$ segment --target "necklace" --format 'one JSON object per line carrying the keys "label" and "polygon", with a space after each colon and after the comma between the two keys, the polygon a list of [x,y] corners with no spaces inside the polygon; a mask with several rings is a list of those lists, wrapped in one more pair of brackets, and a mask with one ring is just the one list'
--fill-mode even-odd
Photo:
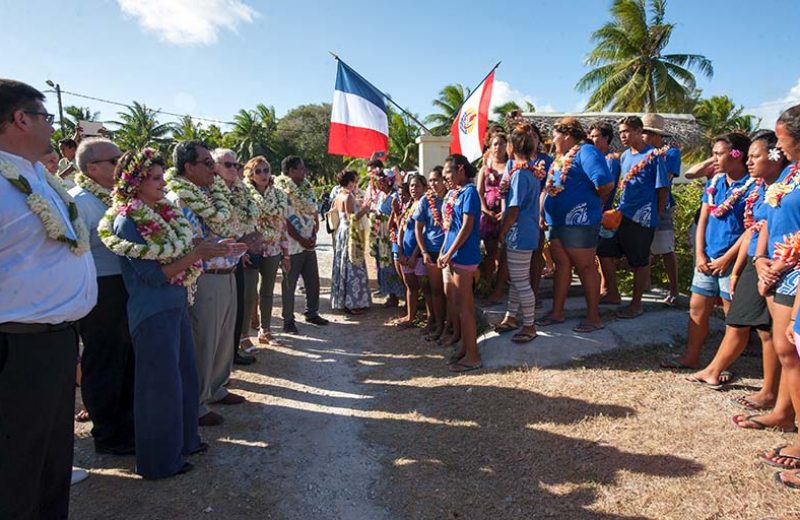
{"label": "necklace", "polygon": [[[579,152],[581,145],[576,143],[565,155],[560,156],[553,162],[547,175],[547,180],[545,186],[545,190],[549,196],[556,196],[565,189],[566,182],[568,173],[575,155]],[[558,184],[555,183],[555,172],[557,169],[561,174]]]}
{"label": "necklace", "polygon": [[744,185],[733,189],[730,194],[723,202],[718,205],[714,204],[714,196],[716,193],[716,185],[720,179],[728,175],[724,173],[719,173],[711,180],[711,186],[705,190],[709,196],[711,201],[708,205],[708,209],[714,217],[721,218],[731,210],[735,204],[739,201],[750,186],[755,182],[756,178],[749,178]]}
{"label": "necklace", "polygon": [[111,190],[103,187],[93,179],[79,170],[74,177],[74,182],[80,187],[91,193],[108,207],[112,206],[111,194]]}
{"label": "necklace", "polygon": [[800,183],[800,177],[797,175],[800,170],[800,160],[791,167],[790,171],[784,179],[783,181],[773,183],[767,190],[765,197],[765,201],[772,207],[776,207],[780,206],[781,201],[784,196],[794,190]]}
{"label": "necklace", "polygon": [[230,200],[230,191],[222,180],[216,175],[208,193],[200,189],[197,185],[172,171],[168,171],[165,177],[168,189],[176,194],[180,204],[186,206],[199,217],[203,219],[203,221],[215,235],[226,238],[238,237],[239,225]]}

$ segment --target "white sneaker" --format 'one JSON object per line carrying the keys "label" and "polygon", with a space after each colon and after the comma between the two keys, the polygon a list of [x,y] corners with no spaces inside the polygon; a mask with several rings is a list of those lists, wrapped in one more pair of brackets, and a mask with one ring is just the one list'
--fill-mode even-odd
{"label": "white sneaker", "polygon": [[89,477],[89,473],[86,469],[75,467],[72,468],[71,483],[72,486],[85,480]]}

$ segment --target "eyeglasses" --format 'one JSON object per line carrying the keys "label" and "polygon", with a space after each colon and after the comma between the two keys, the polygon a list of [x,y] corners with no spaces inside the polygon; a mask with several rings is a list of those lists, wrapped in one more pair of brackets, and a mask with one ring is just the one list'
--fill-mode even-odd
{"label": "eyeglasses", "polygon": [[52,125],[54,121],[55,116],[56,115],[45,112],[25,110],[23,112],[30,115],[39,115],[44,117],[48,124]]}
{"label": "eyeglasses", "polygon": [[253,171],[257,174],[266,174],[270,173],[270,168],[264,167],[260,168],[257,168]]}
{"label": "eyeglasses", "polygon": [[221,163],[225,168],[229,168],[238,167],[238,163],[234,162],[225,161]]}
{"label": "eyeglasses", "polygon": [[114,166],[116,166],[118,162],[119,158],[120,157],[113,157],[115,158],[97,160],[95,161],[91,161],[90,164],[96,164],[106,162],[108,162]]}
{"label": "eyeglasses", "polygon": [[213,168],[215,164],[213,160],[209,158],[206,159],[202,161],[198,160],[193,164],[203,164],[209,168]]}

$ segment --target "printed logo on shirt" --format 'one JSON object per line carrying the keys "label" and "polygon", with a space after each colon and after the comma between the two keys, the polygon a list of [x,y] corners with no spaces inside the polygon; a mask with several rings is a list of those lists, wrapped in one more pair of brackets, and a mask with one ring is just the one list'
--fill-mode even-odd
{"label": "printed logo on shirt", "polygon": [[648,203],[635,212],[632,218],[633,221],[643,226],[647,227],[651,227],[652,217],[652,203]]}
{"label": "printed logo on shirt", "polygon": [[506,237],[506,243],[515,246],[518,242],[518,223],[516,223],[508,230]]}
{"label": "printed logo on shirt", "polygon": [[575,207],[566,214],[565,220],[565,224],[569,226],[581,226],[589,224],[588,205],[584,202]]}
{"label": "printed logo on shirt", "polygon": [[786,273],[783,278],[776,291],[779,294],[793,296],[796,294],[797,286],[797,280],[800,276],[800,272],[793,269]]}

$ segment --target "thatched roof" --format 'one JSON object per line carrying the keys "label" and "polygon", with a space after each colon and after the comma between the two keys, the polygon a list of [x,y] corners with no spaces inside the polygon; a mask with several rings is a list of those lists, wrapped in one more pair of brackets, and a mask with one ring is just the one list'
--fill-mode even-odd
{"label": "thatched roof", "polygon": [[[616,129],[616,122],[622,117],[632,115],[643,116],[643,113],[596,112],[571,113],[540,113],[526,113],[520,114],[523,118],[537,125],[543,135],[550,135],[554,124],[560,119],[567,116],[577,118],[587,131],[592,124],[599,121],[609,122]],[[674,141],[682,147],[692,148],[702,145],[704,140],[701,129],[694,117],[690,114],[659,114],[665,119],[665,130],[671,134]],[[622,146],[616,136],[611,149],[619,150]]]}

